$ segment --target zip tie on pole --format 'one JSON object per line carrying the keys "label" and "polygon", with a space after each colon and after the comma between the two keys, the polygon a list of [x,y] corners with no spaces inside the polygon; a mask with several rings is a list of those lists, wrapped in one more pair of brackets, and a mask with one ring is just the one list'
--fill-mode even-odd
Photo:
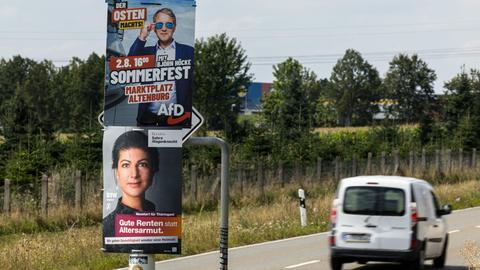
{"label": "zip tie on pole", "polygon": [[154,255],[152,254],[143,254],[143,250],[132,250],[130,254],[129,255],[129,270],[155,270],[155,264]]}

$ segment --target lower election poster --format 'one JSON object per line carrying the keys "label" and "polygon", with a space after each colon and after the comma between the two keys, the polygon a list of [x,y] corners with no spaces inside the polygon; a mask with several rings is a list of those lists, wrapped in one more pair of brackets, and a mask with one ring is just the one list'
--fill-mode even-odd
{"label": "lower election poster", "polygon": [[105,130],[103,142],[103,162],[104,184],[103,207],[103,247],[105,252],[120,252],[129,253],[133,250],[141,250],[146,254],[180,254],[182,227],[181,220],[182,148],[160,148],[148,147],[148,131],[122,127],[110,127]]}

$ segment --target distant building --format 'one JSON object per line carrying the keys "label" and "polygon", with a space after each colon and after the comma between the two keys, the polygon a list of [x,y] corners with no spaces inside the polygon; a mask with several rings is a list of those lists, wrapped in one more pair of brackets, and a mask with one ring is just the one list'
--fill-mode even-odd
{"label": "distant building", "polygon": [[273,84],[269,83],[254,82],[247,86],[247,90],[246,94],[243,98],[243,104],[241,104],[241,111],[246,114],[258,113],[262,111],[262,99],[270,92]]}
{"label": "distant building", "polygon": [[378,106],[379,110],[379,112],[373,115],[373,119],[376,120],[381,120],[388,119],[397,120],[398,118],[398,114],[394,112],[392,112],[392,107],[399,104],[397,100],[389,99],[382,99],[374,103]]}

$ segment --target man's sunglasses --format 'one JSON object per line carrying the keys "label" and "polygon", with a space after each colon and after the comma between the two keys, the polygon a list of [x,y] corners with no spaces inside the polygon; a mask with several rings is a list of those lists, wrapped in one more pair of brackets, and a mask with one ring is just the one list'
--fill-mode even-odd
{"label": "man's sunglasses", "polygon": [[174,24],[171,22],[162,23],[164,22],[158,22],[156,23],[155,24],[155,29],[157,30],[162,29],[164,25],[165,25],[167,29],[172,29],[174,28]]}

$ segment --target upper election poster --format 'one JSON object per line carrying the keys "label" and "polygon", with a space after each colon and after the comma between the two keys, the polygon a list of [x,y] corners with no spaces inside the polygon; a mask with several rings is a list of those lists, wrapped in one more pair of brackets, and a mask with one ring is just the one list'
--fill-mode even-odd
{"label": "upper election poster", "polygon": [[105,126],[132,126],[170,128],[189,128],[191,124],[194,59],[195,0],[107,0],[108,8],[107,39],[104,122]]}
{"label": "upper election poster", "polygon": [[105,252],[117,252],[130,253],[134,250],[141,250],[146,254],[181,254],[182,221],[181,212],[182,167],[182,148],[159,148],[149,147],[148,140],[148,135],[146,131],[124,127],[107,127],[104,133],[103,146],[103,169],[104,183],[103,206],[103,247]]}

